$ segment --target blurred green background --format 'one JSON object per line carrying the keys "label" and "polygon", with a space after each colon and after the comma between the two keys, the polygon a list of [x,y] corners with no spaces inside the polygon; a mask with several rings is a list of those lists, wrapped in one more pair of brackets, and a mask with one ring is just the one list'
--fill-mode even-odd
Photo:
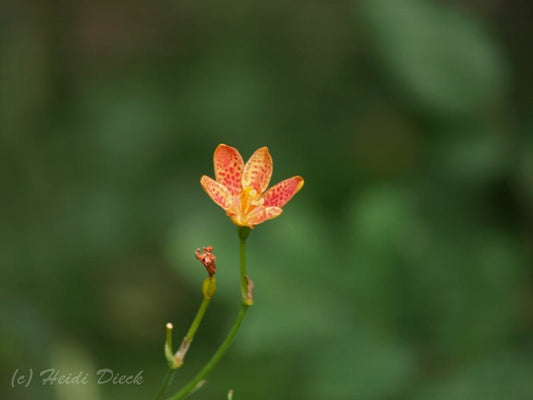
{"label": "blurred green background", "polygon": [[[258,147],[268,145],[275,161],[273,183],[298,174],[307,180],[304,189],[288,204],[282,217],[259,226],[249,239],[249,272],[256,284],[256,300],[234,345],[194,399],[223,399],[231,387],[237,400],[286,399],[408,400],[533,399],[533,373],[533,74],[533,4],[525,0],[491,0],[228,1],[113,1],[2,1],[0,7],[0,150],[2,191],[0,213],[0,370],[0,398],[56,400],[152,399],[167,369],[162,351],[165,322],[174,322],[176,343],[184,334],[201,300],[200,284],[206,273],[194,257],[195,248],[213,244],[218,260],[219,289],[175,383],[176,388],[200,368],[224,337],[239,309],[238,240],[231,222],[199,187],[200,175],[212,175],[212,153],[220,142],[239,148],[245,159]],[[26,374],[31,367],[35,373],[51,367],[67,373],[89,372],[90,384],[42,386],[36,376],[30,387],[9,387],[15,369]],[[102,367],[127,375],[143,370],[143,385],[95,385],[94,373]]]}

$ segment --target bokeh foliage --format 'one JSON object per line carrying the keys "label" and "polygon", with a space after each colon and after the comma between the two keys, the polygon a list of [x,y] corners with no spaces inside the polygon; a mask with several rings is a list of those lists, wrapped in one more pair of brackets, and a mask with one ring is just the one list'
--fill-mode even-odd
{"label": "bokeh foliage", "polygon": [[[173,321],[179,341],[201,300],[200,285],[205,273],[193,257],[194,248],[212,244],[219,261],[218,291],[175,385],[193,374],[222,340],[238,310],[237,238],[233,226],[199,188],[200,175],[212,175],[212,153],[218,142],[236,146],[246,158],[258,146],[268,145],[274,158],[274,182],[299,173],[307,180],[303,191],[287,206],[283,217],[257,227],[249,241],[249,271],[256,284],[256,301],[233,348],[195,398],[223,399],[228,389],[235,389],[235,399],[405,399],[426,400],[531,399],[533,395],[533,271],[533,135],[531,25],[532,6],[524,1],[365,0],[334,2],[155,1],[4,1],[0,7],[0,175],[2,179],[0,309],[0,397],[12,399],[151,399],[166,369],[162,351],[165,322]],[[109,368],[129,375],[144,370],[143,386],[90,385],[10,388],[8,384],[15,370],[56,368],[65,373]]]}

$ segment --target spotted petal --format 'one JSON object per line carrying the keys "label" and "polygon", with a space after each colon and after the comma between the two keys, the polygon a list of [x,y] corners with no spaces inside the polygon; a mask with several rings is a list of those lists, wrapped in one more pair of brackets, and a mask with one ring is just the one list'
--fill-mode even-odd
{"label": "spotted petal", "polygon": [[214,163],[215,177],[217,181],[227,188],[234,197],[242,191],[241,182],[244,166],[244,162],[238,150],[224,144],[220,144],[216,149],[214,155]]}
{"label": "spotted petal", "polygon": [[203,175],[200,182],[203,189],[215,203],[227,211],[231,207],[232,203],[232,198],[231,194],[227,188],[220,183],[207,176]]}
{"label": "spotted petal", "polygon": [[280,182],[269,189],[264,193],[263,198],[263,206],[271,206],[282,207],[303,187],[304,181],[300,176],[295,176]]}
{"label": "spotted petal", "polygon": [[281,208],[273,206],[267,207],[260,206],[256,208],[248,215],[246,220],[253,229],[253,225],[257,225],[271,219],[275,218],[281,214],[283,210]]}
{"label": "spotted petal", "polygon": [[263,147],[256,150],[245,165],[242,177],[242,184],[243,188],[250,187],[259,193],[263,193],[267,188],[271,178],[273,167],[272,159],[267,147]]}

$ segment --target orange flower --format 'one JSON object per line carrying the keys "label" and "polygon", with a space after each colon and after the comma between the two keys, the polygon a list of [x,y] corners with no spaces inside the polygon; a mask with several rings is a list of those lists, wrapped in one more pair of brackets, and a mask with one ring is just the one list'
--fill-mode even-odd
{"label": "orange flower", "polygon": [[298,175],[281,182],[266,190],[271,178],[273,167],[272,159],[267,147],[258,148],[245,164],[238,150],[221,143],[216,149],[214,155],[214,167],[216,180],[204,175],[200,182],[205,191],[217,205],[223,208],[232,221],[238,226],[254,228],[254,226],[279,216],[282,212],[282,208],[302,187],[305,181]]}

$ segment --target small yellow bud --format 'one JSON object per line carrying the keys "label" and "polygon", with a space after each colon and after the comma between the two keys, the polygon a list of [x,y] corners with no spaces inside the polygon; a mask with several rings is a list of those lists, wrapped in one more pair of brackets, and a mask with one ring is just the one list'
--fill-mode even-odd
{"label": "small yellow bud", "polygon": [[216,291],[216,279],[214,275],[210,276],[205,279],[202,285],[202,289],[204,297],[204,298],[209,299],[213,297]]}

